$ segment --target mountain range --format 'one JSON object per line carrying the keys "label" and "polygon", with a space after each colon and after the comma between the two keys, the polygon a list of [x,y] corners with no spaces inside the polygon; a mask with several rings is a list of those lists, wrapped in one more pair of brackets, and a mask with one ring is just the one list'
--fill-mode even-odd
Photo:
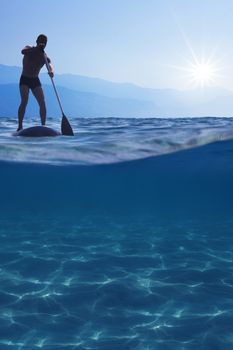
{"label": "mountain range", "polygon": [[[181,91],[172,89],[155,89],[145,88],[129,83],[115,83],[101,79],[69,74],[56,74],[54,80],[56,85],[66,114],[72,117],[190,117],[213,116],[233,116],[233,92],[219,88],[207,88]],[[0,116],[13,116],[17,115],[18,104],[20,100],[18,88],[18,83],[22,68],[13,66],[0,65]],[[60,115],[58,104],[49,78],[47,73],[41,73],[40,77],[43,84],[47,104],[48,116],[53,116]],[[38,114],[38,108],[34,98],[30,98],[27,110],[27,114],[33,116]]]}

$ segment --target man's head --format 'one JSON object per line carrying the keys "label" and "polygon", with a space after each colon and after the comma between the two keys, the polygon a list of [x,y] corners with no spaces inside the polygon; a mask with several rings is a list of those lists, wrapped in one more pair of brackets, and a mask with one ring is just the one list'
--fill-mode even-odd
{"label": "man's head", "polygon": [[37,45],[43,47],[44,49],[47,43],[47,38],[44,34],[40,34],[37,39],[36,41]]}

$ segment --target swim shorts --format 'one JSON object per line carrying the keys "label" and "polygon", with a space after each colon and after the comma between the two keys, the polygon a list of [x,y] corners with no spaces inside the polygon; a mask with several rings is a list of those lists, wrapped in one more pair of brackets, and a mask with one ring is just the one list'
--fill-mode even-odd
{"label": "swim shorts", "polygon": [[36,88],[36,87],[40,87],[41,85],[41,83],[38,77],[27,77],[22,75],[20,79],[20,83],[18,84],[23,85],[29,86],[28,87],[32,90]]}

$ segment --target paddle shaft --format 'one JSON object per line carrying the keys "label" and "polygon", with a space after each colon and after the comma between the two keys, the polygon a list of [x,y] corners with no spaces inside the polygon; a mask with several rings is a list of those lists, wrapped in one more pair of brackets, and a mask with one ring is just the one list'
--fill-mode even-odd
{"label": "paddle shaft", "polygon": [[[62,113],[61,127],[61,131],[62,135],[73,136],[74,136],[74,133],[70,124],[67,118],[64,113],[59,96],[54,82],[52,76],[50,76],[51,80],[55,92],[56,98],[57,96],[58,103]],[[48,61],[46,53],[44,53],[44,55],[45,63],[49,74],[51,71],[50,66]]]}
{"label": "paddle shaft", "polygon": [[[64,117],[64,112],[62,107],[60,99],[53,79],[50,75],[50,78],[55,92],[56,98],[57,96],[58,103],[60,107],[62,114]],[[48,60],[45,52],[44,55],[46,67],[49,73],[51,72]]]}

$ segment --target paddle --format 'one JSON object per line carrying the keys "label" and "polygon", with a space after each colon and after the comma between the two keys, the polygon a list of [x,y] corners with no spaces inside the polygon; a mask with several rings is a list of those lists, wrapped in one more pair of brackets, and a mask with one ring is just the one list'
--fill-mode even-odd
{"label": "paddle", "polygon": [[[61,129],[62,135],[73,136],[74,136],[74,134],[71,126],[67,118],[64,113],[59,96],[53,79],[50,75],[51,81],[55,92],[56,98],[57,96],[58,103],[60,107],[62,114]],[[49,63],[45,52],[44,51],[44,55],[46,67],[49,74],[50,70]]]}

